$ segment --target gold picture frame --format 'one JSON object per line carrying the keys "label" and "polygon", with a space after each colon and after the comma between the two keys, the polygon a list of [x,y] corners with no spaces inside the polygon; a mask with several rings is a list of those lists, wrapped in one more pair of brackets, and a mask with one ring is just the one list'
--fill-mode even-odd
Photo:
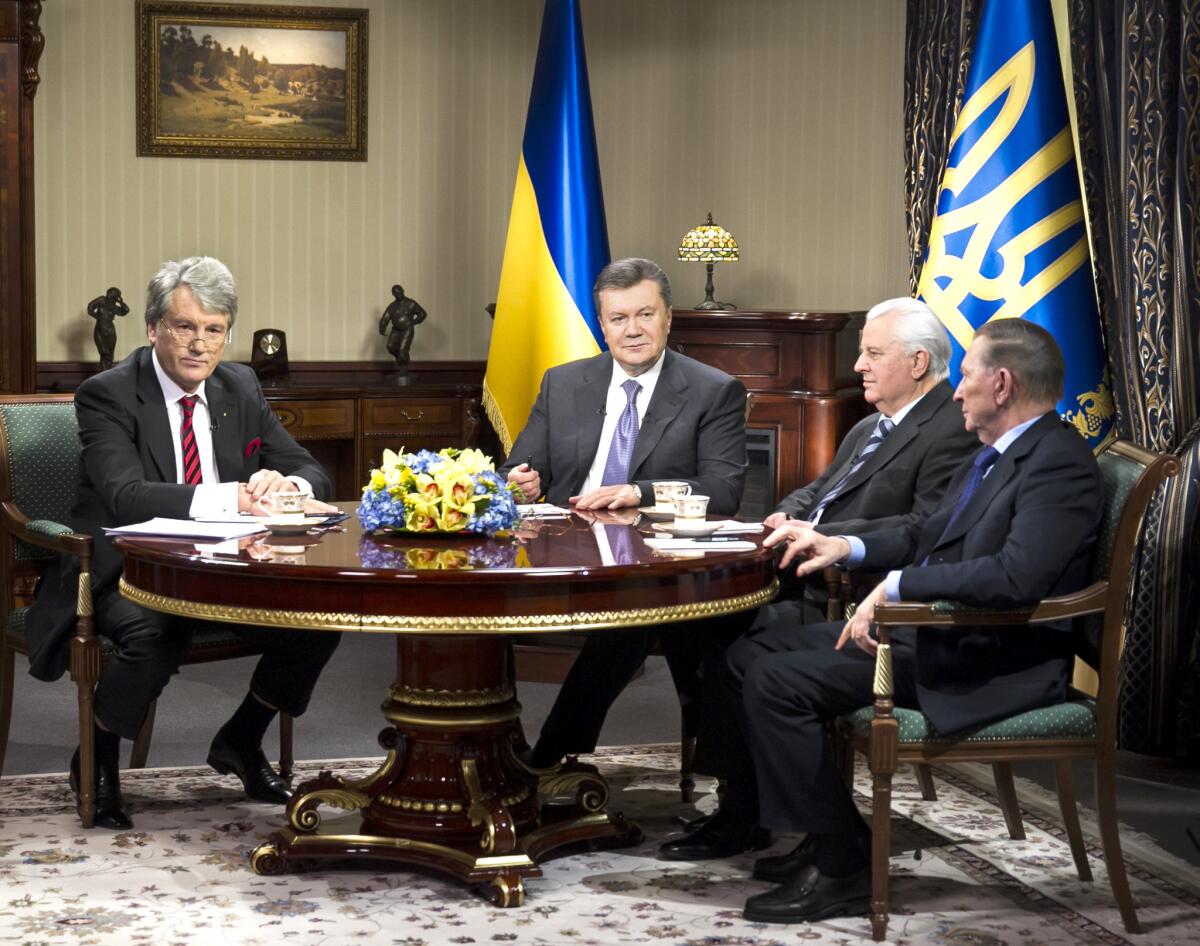
{"label": "gold picture frame", "polygon": [[252,158],[366,161],[366,95],[368,11],[364,9],[137,0],[137,152],[139,156]]}

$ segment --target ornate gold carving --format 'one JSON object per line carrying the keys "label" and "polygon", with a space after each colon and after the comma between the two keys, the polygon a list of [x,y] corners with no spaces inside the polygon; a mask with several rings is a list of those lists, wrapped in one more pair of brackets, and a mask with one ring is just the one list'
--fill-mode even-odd
{"label": "ornate gold carving", "polygon": [[269,840],[255,848],[251,856],[251,868],[257,875],[277,875],[283,873],[284,867],[283,857],[274,840]]}
{"label": "ornate gold carving", "polygon": [[208,604],[164,596],[132,586],[123,576],[118,587],[126,598],[152,610],[198,619],[261,626],[325,630],[454,635],[458,634],[475,635],[493,633],[510,634],[629,627],[707,618],[755,608],[771,600],[777,593],[780,584],[775,578],[763,589],[735,597],[659,607],[543,615],[442,616],[400,615],[362,615],[346,612],[293,611]]}
{"label": "ornate gold carving", "polygon": [[893,693],[893,672],[891,644],[880,644],[877,651],[873,692],[876,697],[891,697]]}
{"label": "ornate gold carving", "polygon": [[353,613],[295,611],[216,605],[168,597],[140,589],[130,584],[122,577],[119,584],[121,595],[138,604],[156,611],[199,619],[261,626],[350,631],[361,630],[361,617]]}
{"label": "ornate gold carving", "polygon": [[79,576],[77,590],[77,598],[76,615],[81,616],[94,616],[90,572],[82,571]]}
{"label": "ornate gold carving", "polygon": [[437,801],[431,801],[403,796],[396,796],[388,794],[381,794],[376,800],[385,805],[407,811],[434,813],[460,813],[465,809],[461,802]]}
{"label": "ornate gold carving", "polygon": [[397,759],[397,752],[393,749],[388,751],[382,763],[374,772],[358,780],[348,780],[338,776],[333,776],[347,788],[359,792],[368,793],[378,783],[389,777]]}
{"label": "ornate gold carving", "polygon": [[578,806],[591,813],[597,813],[603,810],[609,798],[609,787],[605,779],[594,770],[583,770],[579,771],[564,771],[540,778],[538,782],[538,793],[547,798],[574,795]]}
{"label": "ornate gold carving", "polygon": [[509,875],[508,877],[502,876],[497,876],[493,878],[490,885],[491,889],[490,898],[496,906],[504,908],[518,907],[523,905],[523,882],[520,876]]}
{"label": "ornate gold carving", "polygon": [[407,686],[396,685],[390,689],[393,701],[414,705],[454,708],[488,706],[502,704],[513,698],[514,694],[512,687],[507,685],[497,688],[482,690],[448,690],[420,689]]}
{"label": "ornate gold carving", "polygon": [[446,729],[453,730],[490,727],[503,724],[519,718],[520,708],[517,704],[509,704],[507,708],[491,712],[468,716],[458,715],[447,717],[404,712],[394,708],[394,704],[386,703],[384,707],[384,714],[388,721],[397,726],[406,726],[424,729]]}
{"label": "ornate gold carving", "polygon": [[480,839],[480,847],[487,854],[493,853],[495,849],[496,827],[492,813],[485,802],[479,779],[476,760],[471,758],[461,760],[461,769],[468,793],[470,804],[467,814],[470,824],[476,827],[485,826]]}
{"label": "ornate gold carving", "polygon": [[311,833],[320,826],[321,816],[316,807],[322,803],[346,811],[354,811],[367,807],[370,803],[370,798],[366,793],[345,787],[322,787],[303,795],[289,805],[289,821],[298,832]]}

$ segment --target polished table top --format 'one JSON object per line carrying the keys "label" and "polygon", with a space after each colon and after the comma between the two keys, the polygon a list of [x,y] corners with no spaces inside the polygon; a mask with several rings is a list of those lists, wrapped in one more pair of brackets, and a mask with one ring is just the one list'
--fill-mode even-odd
{"label": "polished table top", "polygon": [[402,633],[532,633],[567,630],[587,630],[707,617],[755,607],[771,598],[777,589],[773,550],[760,548],[763,535],[746,535],[754,550],[710,552],[695,558],[657,552],[642,540],[651,534],[648,520],[627,524],[611,521],[604,534],[632,560],[627,564],[606,564],[592,521],[577,514],[567,518],[526,522],[513,538],[364,534],[353,514],[338,530],[295,537],[257,536],[213,548],[210,544],[127,537],[116,540],[126,562],[122,593],[149,608],[203,619],[316,629]]}

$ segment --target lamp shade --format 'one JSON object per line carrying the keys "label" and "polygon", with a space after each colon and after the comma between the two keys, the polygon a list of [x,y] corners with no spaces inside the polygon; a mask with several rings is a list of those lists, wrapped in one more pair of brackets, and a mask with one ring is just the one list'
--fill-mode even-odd
{"label": "lamp shade", "polygon": [[707,222],[689,231],[681,240],[678,251],[679,261],[704,262],[718,262],[737,261],[740,257],[738,245],[732,235],[722,227],[713,222],[712,214],[708,213]]}

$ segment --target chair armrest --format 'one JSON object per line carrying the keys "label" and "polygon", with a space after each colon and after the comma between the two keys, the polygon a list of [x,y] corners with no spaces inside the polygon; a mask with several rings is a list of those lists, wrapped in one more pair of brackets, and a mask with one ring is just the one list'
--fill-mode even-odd
{"label": "chair armrest", "polygon": [[36,546],[71,555],[92,557],[93,551],[93,538],[89,535],[75,532],[68,526],[48,520],[29,520],[14,503],[7,502],[0,505],[0,524],[16,538]]}
{"label": "chair armrest", "polygon": [[973,606],[954,601],[942,600],[931,602],[898,602],[881,604],[876,607],[875,617],[878,628],[917,625],[944,627],[957,626],[1038,624],[1102,612],[1105,608],[1108,586],[1108,581],[1099,581],[1075,593],[1044,599],[1034,607],[1026,609],[1002,611]]}

